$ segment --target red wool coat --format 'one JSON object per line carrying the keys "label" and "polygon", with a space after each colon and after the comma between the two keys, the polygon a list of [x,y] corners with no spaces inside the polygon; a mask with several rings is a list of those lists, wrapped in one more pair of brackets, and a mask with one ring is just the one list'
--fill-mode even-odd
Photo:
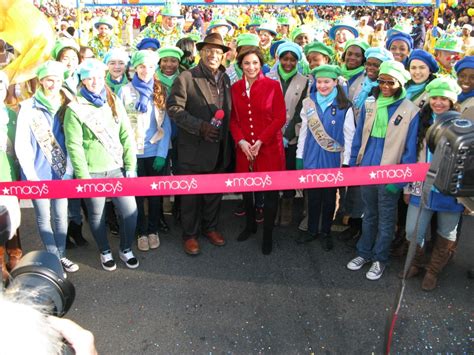
{"label": "red wool coat", "polygon": [[244,139],[252,145],[258,140],[263,141],[258,155],[253,165],[253,171],[274,171],[285,170],[285,158],[282,134],[282,128],[286,122],[286,110],[284,98],[280,84],[276,81],[265,77],[261,72],[259,77],[252,85],[250,91],[250,99],[246,93],[245,79],[238,80],[231,88],[232,106],[230,125],[230,131],[236,144],[236,172],[249,172],[249,161],[238,144],[240,140]]}

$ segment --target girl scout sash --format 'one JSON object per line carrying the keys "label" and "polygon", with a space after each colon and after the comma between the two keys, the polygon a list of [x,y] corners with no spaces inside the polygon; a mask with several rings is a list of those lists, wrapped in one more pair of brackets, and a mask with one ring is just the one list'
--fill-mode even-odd
{"label": "girl scout sash", "polygon": [[30,127],[35,138],[41,150],[57,176],[61,178],[64,176],[66,169],[66,156],[61,147],[58,143],[51,129],[50,125],[45,118],[44,114],[39,110],[34,110],[34,113],[30,123]]}
{"label": "girl scout sash", "polygon": [[112,135],[103,124],[104,118],[104,111],[100,109],[95,108],[88,104],[80,104],[78,101],[69,102],[69,107],[75,112],[79,120],[89,128],[103,146],[112,156],[116,163],[122,166],[123,164],[123,147],[119,140],[118,135]]}
{"label": "girl scout sash", "polygon": [[303,101],[303,109],[307,118],[307,126],[317,143],[325,150],[331,152],[342,152],[345,148],[335,140],[326,132],[323,124],[318,114],[314,101],[310,98],[305,98]]}
{"label": "girl scout sash", "polygon": [[[137,154],[143,154],[144,152],[145,137],[147,126],[148,128],[149,113],[142,113],[134,108],[138,98],[138,93],[131,84],[128,84],[129,92],[123,95],[124,99],[124,104],[134,135],[137,150]],[[153,145],[163,138],[164,134],[163,128],[161,127],[164,121],[165,111],[153,105],[157,129],[150,141]]]}

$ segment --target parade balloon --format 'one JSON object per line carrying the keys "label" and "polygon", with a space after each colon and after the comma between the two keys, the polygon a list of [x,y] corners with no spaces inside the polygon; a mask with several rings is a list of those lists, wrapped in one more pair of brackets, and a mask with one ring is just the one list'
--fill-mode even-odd
{"label": "parade balloon", "polygon": [[451,7],[454,8],[456,8],[458,5],[458,0],[453,0],[452,3]]}
{"label": "parade balloon", "polygon": [[448,6],[451,7],[452,7],[453,1],[454,0],[448,0],[447,3]]}
{"label": "parade balloon", "polygon": [[442,14],[443,12],[444,14],[444,12],[446,8],[446,3],[441,3],[439,8]]}
{"label": "parade balloon", "polygon": [[472,17],[473,15],[474,17],[474,8],[470,8],[470,10],[469,8],[467,12],[468,14],[468,15]]}

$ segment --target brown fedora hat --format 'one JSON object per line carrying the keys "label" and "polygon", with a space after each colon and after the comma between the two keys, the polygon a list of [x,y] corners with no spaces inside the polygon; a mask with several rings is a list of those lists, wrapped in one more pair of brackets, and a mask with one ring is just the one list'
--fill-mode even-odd
{"label": "brown fedora hat", "polygon": [[224,45],[223,39],[222,38],[220,34],[216,33],[212,33],[208,35],[207,35],[202,42],[198,42],[195,47],[199,50],[201,50],[206,44],[219,46],[223,51],[224,53],[230,50],[230,48]]}

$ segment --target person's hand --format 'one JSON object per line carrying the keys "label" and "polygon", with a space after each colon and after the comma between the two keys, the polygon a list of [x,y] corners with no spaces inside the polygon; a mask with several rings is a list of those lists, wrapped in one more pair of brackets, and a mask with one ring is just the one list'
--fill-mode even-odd
{"label": "person's hand", "polygon": [[303,163],[303,159],[299,158],[296,158],[296,170],[302,170],[304,167]]}
{"label": "person's hand", "polygon": [[153,169],[158,172],[160,172],[163,168],[165,166],[166,160],[165,158],[158,156],[156,157],[155,158],[153,164]]}
{"label": "person's hand", "polygon": [[94,338],[93,334],[89,331],[83,328],[74,322],[68,319],[60,318],[52,316],[48,316],[48,320],[52,328],[59,332],[62,336],[69,344],[74,350],[76,355],[97,355],[97,351],[94,342]]}
{"label": "person's hand", "polygon": [[218,141],[220,132],[218,128],[215,127],[208,122],[204,121],[201,122],[200,130],[200,134],[206,141],[210,142],[214,142]]}
{"label": "person's hand", "polygon": [[125,175],[127,179],[128,178],[135,178],[137,177],[137,173],[134,171],[126,171]]}
{"label": "person's hand", "polygon": [[249,161],[255,160],[254,159],[254,157],[251,151],[251,147],[250,143],[244,140],[239,141],[239,145],[242,151],[245,155]]}
{"label": "person's hand", "polygon": [[255,144],[250,147],[250,150],[254,158],[256,158],[259,152],[260,148],[262,144],[262,141],[258,140],[257,140]]}

